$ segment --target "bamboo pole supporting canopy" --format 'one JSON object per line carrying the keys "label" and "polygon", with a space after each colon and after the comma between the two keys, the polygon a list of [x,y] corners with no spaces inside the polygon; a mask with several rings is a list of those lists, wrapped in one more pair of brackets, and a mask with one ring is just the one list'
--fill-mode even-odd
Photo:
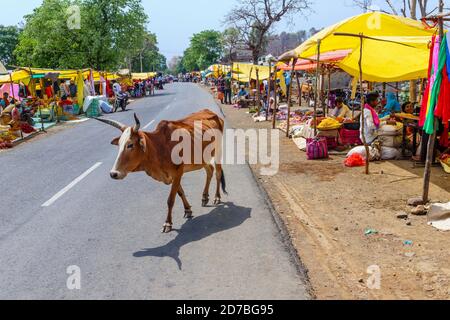
{"label": "bamboo pole supporting canopy", "polygon": [[287,125],[286,136],[289,137],[290,127],[290,116],[292,104],[292,88],[293,78],[295,70],[295,66],[297,61],[298,60],[294,58],[292,60],[291,79],[288,88],[287,97],[288,95],[288,108],[287,121]]}

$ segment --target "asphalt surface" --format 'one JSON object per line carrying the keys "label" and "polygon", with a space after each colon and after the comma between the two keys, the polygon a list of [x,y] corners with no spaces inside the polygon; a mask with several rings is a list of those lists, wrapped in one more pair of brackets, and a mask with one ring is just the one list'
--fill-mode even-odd
{"label": "asphalt surface", "polygon": [[[154,181],[142,173],[129,175],[125,181],[114,181],[108,176],[119,150],[109,143],[121,132],[92,119],[57,133],[18,146],[10,151],[0,153],[0,299],[244,299],[309,299],[305,285],[283,242],[279,231],[247,166],[225,166],[229,195],[223,198],[225,204],[219,207],[201,208],[202,191],[205,181],[205,172],[187,174],[183,180],[183,185],[196,217],[189,221],[183,220],[184,210],[178,197],[174,211],[174,231],[168,235],[160,232],[166,217],[166,203],[170,188]],[[217,105],[208,93],[195,84],[171,84],[155,96],[135,101],[129,107],[138,114],[144,127],[151,131],[159,121],[177,119],[201,109],[208,108],[220,114]],[[71,274],[66,271],[69,266],[79,266],[81,289],[68,289],[67,282]],[[132,111],[107,116],[128,124],[133,124]],[[67,191],[58,198],[54,198],[62,189]],[[214,180],[210,189],[212,196],[216,184]],[[78,184],[70,187],[79,176]]]}

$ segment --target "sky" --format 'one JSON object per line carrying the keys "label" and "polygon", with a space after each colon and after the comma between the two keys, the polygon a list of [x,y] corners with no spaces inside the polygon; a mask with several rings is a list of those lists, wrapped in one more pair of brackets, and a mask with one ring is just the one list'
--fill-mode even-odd
{"label": "sky", "polygon": [[[145,10],[149,17],[148,29],[157,35],[161,53],[165,55],[169,61],[174,56],[181,56],[189,44],[190,39],[193,34],[207,29],[224,30],[223,19],[227,12],[236,4],[236,0],[142,0]],[[311,0],[313,4],[312,11],[307,17],[300,15],[296,18],[293,25],[288,25],[282,21],[276,28],[276,32],[295,32],[299,30],[309,30],[313,27],[317,29],[331,25],[348,17],[362,13],[361,9],[354,6],[352,0]],[[32,12],[34,8],[41,4],[43,0],[30,0],[22,1],[22,5],[18,6],[15,2],[8,0],[0,0],[0,6],[2,13],[0,20],[0,24],[7,25],[15,25],[22,21],[24,15]],[[383,0],[374,0],[375,4],[382,4]]]}

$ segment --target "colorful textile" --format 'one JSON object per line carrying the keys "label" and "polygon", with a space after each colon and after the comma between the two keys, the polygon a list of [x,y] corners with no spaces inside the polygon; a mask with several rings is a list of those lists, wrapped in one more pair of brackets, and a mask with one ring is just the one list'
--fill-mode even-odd
{"label": "colorful textile", "polygon": [[424,131],[428,134],[433,134],[436,129],[435,126],[435,117],[441,119],[445,128],[448,128],[448,121],[450,118],[450,85],[447,66],[448,58],[447,54],[449,51],[447,37],[441,41],[439,37],[436,37],[436,41],[433,49],[432,66],[430,82],[427,105],[426,104]]}
{"label": "colorful textile", "polygon": [[366,104],[365,107],[365,109],[369,110],[371,112],[373,119],[373,121],[377,129],[379,129],[381,123],[378,115],[375,109],[368,104]]}
{"label": "colorful textile", "polygon": [[425,123],[428,106],[430,90],[431,90],[431,75],[433,68],[433,58],[434,48],[436,41],[436,37],[435,34],[432,38],[429,59],[428,75],[427,79],[428,79],[426,88],[424,92],[424,96],[422,102],[420,114],[419,127],[423,127]]}

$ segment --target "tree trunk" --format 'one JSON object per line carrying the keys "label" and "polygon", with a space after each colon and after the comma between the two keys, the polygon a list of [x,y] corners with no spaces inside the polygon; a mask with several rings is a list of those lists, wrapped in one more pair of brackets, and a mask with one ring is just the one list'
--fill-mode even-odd
{"label": "tree trunk", "polygon": [[254,65],[257,65],[258,64],[259,54],[259,50],[255,49],[256,50],[252,50],[253,62]]}

